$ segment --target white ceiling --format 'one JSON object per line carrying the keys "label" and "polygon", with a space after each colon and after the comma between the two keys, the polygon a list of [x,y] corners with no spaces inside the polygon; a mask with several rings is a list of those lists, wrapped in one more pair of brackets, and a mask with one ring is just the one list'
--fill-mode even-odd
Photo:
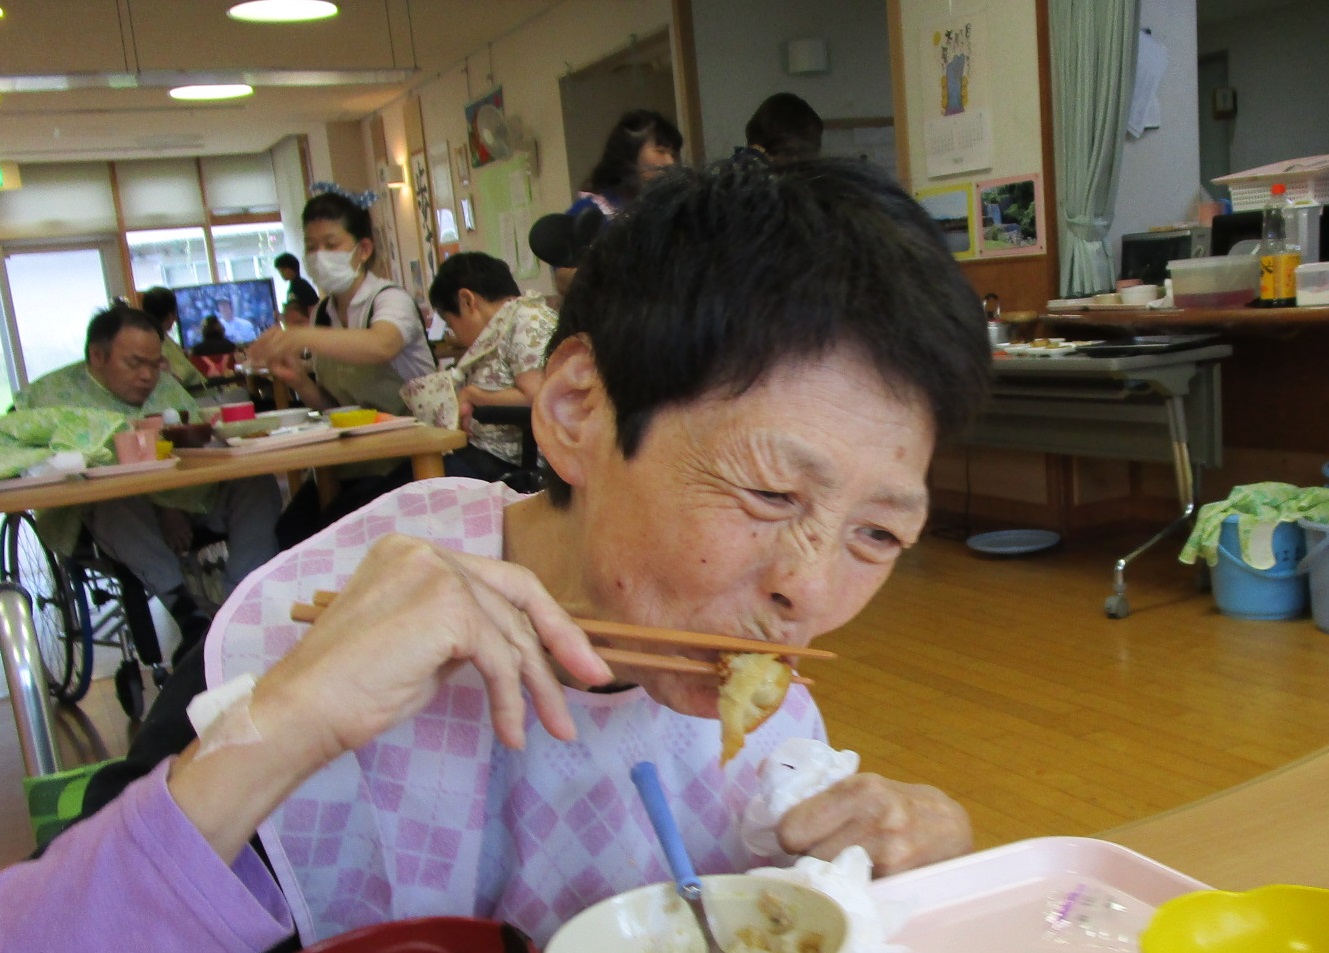
{"label": "white ceiling", "polygon": [[[338,0],[342,13],[334,20],[298,25],[256,25],[231,21],[224,13],[234,0],[0,0],[0,77],[66,75],[74,85],[99,84],[102,88],[0,93],[0,159],[26,161],[152,157],[261,152],[285,136],[328,121],[358,119],[445,70],[460,69],[467,54],[483,55],[487,44],[554,5],[559,0]],[[215,104],[183,104],[169,98],[166,86],[189,76],[232,80],[249,71],[276,71],[289,80],[293,71],[340,72],[344,86],[257,86],[253,97]],[[106,81],[138,83],[140,88],[105,88]],[[488,63],[472,63],[472,76],[484,76]]]}

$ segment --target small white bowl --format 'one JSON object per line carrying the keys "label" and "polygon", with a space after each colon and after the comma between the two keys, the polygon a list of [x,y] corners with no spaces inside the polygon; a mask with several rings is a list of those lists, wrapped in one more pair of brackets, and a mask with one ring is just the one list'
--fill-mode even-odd
{"label": "small white bowl", "polygon": [[1159,286],[1150,284],[1133,286],[1118,291],[1122,304],[1143,306],[1157,299],[1160,295]]}
{"label": "small white bowl", "polygon": [[[844,909],[827,895],[805,886],[771,878],[736,874],[702,876],[705,906],[718,941],[726,949],[762,949],[761,945],[737,947],[736,937],[743,928],[754,928],[756,935],[767,939],[767,949],[816,949],[821,953],[839,953],[850,929]],[[705,943],[689,906],[678,896],[673,881],[634,889],[589,907],[563,925],[545,946],[544,953],[583,953],[602,950],[618,953],[705,953]],[[763,907],[771,902],[793,923],[790,931],[779,933]],[[814,936],[820,938],[819,944],[810,942]],[[784,944],[769,942],[772,937]]]}

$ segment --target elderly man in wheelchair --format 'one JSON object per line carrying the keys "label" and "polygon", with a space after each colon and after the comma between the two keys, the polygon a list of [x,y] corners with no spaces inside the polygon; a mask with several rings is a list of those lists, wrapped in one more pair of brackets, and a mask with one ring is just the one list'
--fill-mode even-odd
{"label": "elderly man in wheelchair", "polygon": [[[137,582],[148,597],[158,597],[179,625],[183,637],[179,655],[204,636],[211,619],[187,589],[182,561],[200,545],[225,537],[228,553],[221,594],[227,595],[242,578],[277,553],[274,525],[281,506],[280,489],[272,476],[266,475],[38,513],[37,528],[43,542],[63,558],[75,554],[82,536],[96,546],[94,568],[118,581],[130,620],[146,611],[146,597],[131,591]],[[200,407],[172,375],[162,373],[162,331],[155,321],[143,312],[119,303],[93,317],[88,327],[84,360],[43,376],[14,398],[15,409],[78,407],[115,411],[132,420],[172,409],[201,421]],[[154,646],[140,650],[149,664]]]}

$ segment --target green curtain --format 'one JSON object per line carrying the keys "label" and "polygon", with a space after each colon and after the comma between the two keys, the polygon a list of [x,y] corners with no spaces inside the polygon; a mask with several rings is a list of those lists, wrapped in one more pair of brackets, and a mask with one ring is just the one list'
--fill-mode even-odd
{"label": "green curtain", "polygon": [[1112,289],[1116,278],[1107,239],[1119,181],[1127,117],[1134,85],[1138,40],[1139,0],[1048,0],[1052,65],[1055,160],[1058,199],[1061,294],[1071,296]]}

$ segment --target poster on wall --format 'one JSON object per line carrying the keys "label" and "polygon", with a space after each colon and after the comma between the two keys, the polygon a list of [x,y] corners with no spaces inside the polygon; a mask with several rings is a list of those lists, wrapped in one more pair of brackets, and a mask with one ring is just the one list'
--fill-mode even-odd
{"label": "poster on wall", "polygon": [[415,216],[423,258],[424,277],[426,282],[431,282],[437,269],[437,239],[435,218],[433,212],[433,191],[425,154],[422,150],[413,153],[409,156],[411,181],[414,192]]}
{"label": "poster on wall", "polygon": [[530,249],[528,236],[533,220],[530,156],[519,154],[514,157],[490,164],[475,173],[475,187],[479,202],[479,213],[488,253],[505,261],[516,279],[529,279],[539,274],[539,262]]}
{"label": "poster on wall", "polygon": [[398,245],[396,240],[397,228],[392,189],[388,187],[390,169],[388,162],[379,162],[376,169],[380,198],[370,208],[375,240],[376,258],[376,270],[384,277],[403,287],[405,283]]}
{"label": "poster on wall", "polygon": [[976,13],[937,24],[924,30],[924,55],[929,81],[924,101],[924,137],[928,174],[931,178],[991,167],[993,151],[991,118],[989,108],[989,86],[986,14]]}
{"label": "poster on wall", "polygon": [[973,188],[967,183],[923,189],[915,194],[916,199],[940,227],[947,246],[956,259],[966,259],[974,257],[976,248],[973,197]]}
{"label": "poster on wall", "polygon": [[464,107],[467,128],[471,167],[480,168],[500,157],[491,150],[490,143],[497,128],[504,124],[503,111],[503,87],[499,87]]}
{"label": "poster on wall", "polygon": [[1036,173],[977,182],[974,187],[978,212],[978,254],[983,257],[1041,254],[1045,252],[1045,228],[1041,181]]}

